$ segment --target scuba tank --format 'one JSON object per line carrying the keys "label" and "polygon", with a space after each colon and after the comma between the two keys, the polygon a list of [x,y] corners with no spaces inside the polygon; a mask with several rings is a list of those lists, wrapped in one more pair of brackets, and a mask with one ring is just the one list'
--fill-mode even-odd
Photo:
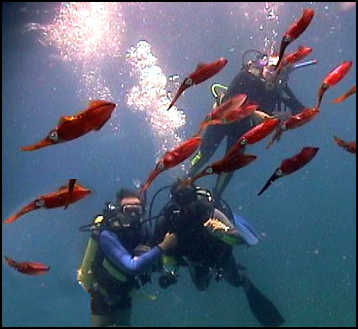
{"label": "scuba tank", "polygon": [[[147,273],[142,273],[134,277],[129,277],[115,266],[105,257],[100,257],[98,237],[102,229],[109,225],[111,226],[111,230],[121,230],[121,227],[125,224],[118,212],[119,208],[108,202],[103,212],[103,215],[97,215],[90,224],[82,226],[78,229],[82,232],[91,232],[82,261],[77,272],[77,280],[82,287],[88,292],[99,291],[104,297],[110,301],[113,297],[111,291],[106,288],[107,284],[106,285],[107,280],[118,282],[120,284],[130,285],[132,281],[137,283],[135,285],[143,284],[149,280]],[[133,251],[134,255],[138,256],[147,251],[148,251],[149,247],[144,245],[138,245]]]}
{"label": "scuba tank", "polygon": [[[92,235],[96,233],[94,231],[89,238],[86,248],[84,256],[82,262],[77,271],[77,280],[80,285],[88,292],[94,289],[95,287],[96,280],[94,272],[92,268],[96,258],[98,247],[98,242]],[[90,224],[91,229],[99,228],[102,223],[105,216],[99,215],[94,218],[92,225]],[[84,229],[87,229],[88,225],[80,227],[80,231],[84,231]]]}
{"label": "scuba tank", "polygon": [[[103,288],[99,287],[94,269],[93,268],[97,260],[98,251],[99,247],[97,238],[103,226],[116,219],[117,208],[109,202],[107,202],[102,215],[95,216],[91,224],[80,226],[79,231],[84,232],[91,232],[90,238],[89,238],[82,261],[77,271],[77,281],[87,292],[92,291],[101,290],[100,292],[106,296],[108,296],[108,294]],[[118,281],[124,282],[128,280],[125,275],[111,265],[105,257],[101,265],[107,272]]]}

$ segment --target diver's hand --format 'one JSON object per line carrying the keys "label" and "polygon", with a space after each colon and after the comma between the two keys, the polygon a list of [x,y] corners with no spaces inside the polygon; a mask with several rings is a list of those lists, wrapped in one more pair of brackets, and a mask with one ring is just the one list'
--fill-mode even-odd
{"label": "diver's hand", "polygon": [[218,219],[214,218],[211,218],[207,220],[203,225],[213,233],[215,232],[219,233],[221,232],[225,232],[229,231],[230,227],[226,226],[223,222]]}
{"label": "diver's hand", "polygon": [[158,244],[158,248],[159,247],[165,252],[175,248],[177,244],[177,235],[176,237],[175,233],[166,233],[166,234],[162,242]]}

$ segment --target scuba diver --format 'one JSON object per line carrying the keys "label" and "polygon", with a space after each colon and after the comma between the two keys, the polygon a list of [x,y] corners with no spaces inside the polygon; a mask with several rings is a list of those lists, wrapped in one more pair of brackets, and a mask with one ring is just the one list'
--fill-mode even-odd
{"label": "scuba diver", "polygon": [[[291,114],[296,114],[306,108],[295,96],[287,84],[290,73],[299,68],[317,63],[313,60],[302,63],[287,66],[281,70],[277,77],[275,71],[278,60],[278,56],[269,56],[257,50],[251,49],[243,53],[242,66],[240,71],[233,80],[228,88],[219,84],[212,85],[211,91],[215,99],[214,107],[218,106],[238,94],[247,94],[249,100],[256,103],[260,106],[260,110],[265,112],[270,115],[278,116],[283,118]],[[216,150],[223,139],[227,135],[227,144],[226,153],[238,139],[241,136],[255,125],[259,123],[258,119],[254,114],[240,121],[225,125],[213,125],[206,128],[200,148],[191,160],[191,165],[187,177],[192,177],[200,170],[203,165],[207,163]],[[213,192],[215,197],[220,197],[233,176],[233,173],[224,173],[217,177],[216,184]],[[252,59],[248,61],[248,55],[255,55]],[[244,152],[244,146],[241,151]]]}
{"label": "scuba diver", "polygon": [[177,238],[177,246],[169,250],[162,258],[162,274],[159,278],[159,285],[164,289],[177,282],[179,266],[187,266],[193,282],[198,290],[202,291],[207,289],[212,278],[217,281],[224,279],[231,285],[235,287],[243,287],[251,310],[258,321],[264,326],[278,326],[284,323],[284,319],[271,301],[263,295],[248,277],[246,273],[246,268],[235,261],[232,251],[234,245],[244,245],[251,246],[258,243],[258,235],[250,224],[243,217],[233,214],[227,203],[221,199],[215,200],[209,191],[194,185],[183,185],[179,179],[173,186],[166,186],[160,189],[154,196],[151,203],[149,213],[150,217],[154,200],[158,193],[166,188],[171,187],[170,194],[171,199],[161,210],[158,216],[152,217],[156,221],[151,223],[151,234],[152,238],[151,245],[156,245],[167,232],[175,233]]}
{"label": "scuba diver", "polygon": [[91,306],[91,322],[92,326],[130,325],[132,293],[150,280],[150,273],[156,263],[164,253],[175,247],[177,237],[173,234],[164,234],[162,239],[151,248],[146,245],[148,238],[147,226],[142,224],[145,207],[144,202],[135,191],[121,189],[116,195],[117,203],[108,202],[102,214],[95,217],[92,223],[81,227],[79,231],[90,231],[91,235],[80,267],[77,273],[77,279],[80,285],[90,294]]}

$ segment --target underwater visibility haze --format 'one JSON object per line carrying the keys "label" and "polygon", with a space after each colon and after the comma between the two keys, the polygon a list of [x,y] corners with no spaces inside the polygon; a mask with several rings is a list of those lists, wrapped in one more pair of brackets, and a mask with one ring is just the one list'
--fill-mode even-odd
{"label": "underwater visibility haze", "polygon": [[[115,194],[121,187],[136,188],[145,183],[148,176],[165,153],[192,137],[207,114],[211,111],[214,101],[210,88],[215,82],[228,87],[242,66],[242,58],[246,50],[253,49],[269,55],[278,54],[283,36],[291,24],[300,17],[305,8],[312,8],[315,14],[307,29],[287,47],[285,55],[303,45],[313,49],[304,61],[317,60],[315,64],[293,70],[287,83],[295,95],[308,108],[315,107],[318,90],[327,74],[343,62],[353,62],[340,82],[340,72],[326,81],[322,102],[314,119],[298,128],[286,131],[269,149],[265,148],[272,136],[248,146],[246,153],[256,155],[255,161],[237,170],[222,196],[236,214],[242,216],[256,228],[259,242],[249,247],[235,246],[234,257],[246,267],[250,278],[273,302],[285,319],[283,326],[315,326],[350,327],[356,325],[356,94],[338,103],[331,102],[356,84],[356,4],[352,2],[179,2],[175,3],[107,2],[87,2],[40,3],[23,2],[19,3],[2,3],[2,237],[2,326],[90,326],[89,294],[77,283],[76,277],[90,233],[79,232],[79,227],[90,223],[94,216],[101,213],[106,202],[115,199]],[[178,282],[164,290],[159,286],[157,272],[133,299],[132,326],[259,326],[241,287],[235,288],[223,281],[212,280],[207,290],[197,291],[186,268],[179,269]],[[258,197],[259,192],[284,159],[297,155],[305,147],[315,148],[313,158],[298,170],[275,181]],[[181,83],[203,63],[212,63],[220,58],[228,60],[205,81],[196,83],[197,76],[192,76],[194,84],[180,95],[171,109],[166,111]],[[185,175],[190,166],[190,158],[159,174],[147,188],[148,205],[156,190]],[[59,208],[39,209],[35,199],[55,191],[67,193],[68,180],[73,178],[71,190],[77,201],[69,203],[65,195]],[[98,112],[100,117],[85,119],[78,136],[70,137],[58,127],[87,117],[88,109]],[[11,267],[5,257],[21,262],[37,262],[46,266],[34,265],[41,275],[28,275]],[[216,181],[216,174],[197,179],[196,185],[212,190]],[[153,215],[169,200],[168,191],[162,191],[154,201]],[[30,151],[20,149],[43,140],[57,126],[46,147]],[[33,210],[6,224],[5,220],[28,204]],[[223,141],[208,164],[223,158],[226,145]],[[334,136],[346,142],[354,141],[354,154],[336,143]],[[52,145],[58,139],[65,142]]]}

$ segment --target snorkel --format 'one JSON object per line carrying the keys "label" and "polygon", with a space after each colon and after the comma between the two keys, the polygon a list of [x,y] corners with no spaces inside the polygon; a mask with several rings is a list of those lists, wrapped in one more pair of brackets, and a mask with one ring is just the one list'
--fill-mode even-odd
{"label": "snorkel", "polygon": [[318,63],[318,62],[315,58],[314,60],[310,60],[305,62],[300,63],[296,63],[292,65],[289,65],[285,67],[281,70],[280,71],[277,78],[277,82],[279,85],[283,83],[288,81],[290,74],[298,69],[307,67]]}
{"label": "snorkel", "polygon": [[291,69],[291,72],[297,69],[308,66],[313,65],[318,63],[319,62],[315,59],[313,60],[311,60],[301,63],[294,64]]}

